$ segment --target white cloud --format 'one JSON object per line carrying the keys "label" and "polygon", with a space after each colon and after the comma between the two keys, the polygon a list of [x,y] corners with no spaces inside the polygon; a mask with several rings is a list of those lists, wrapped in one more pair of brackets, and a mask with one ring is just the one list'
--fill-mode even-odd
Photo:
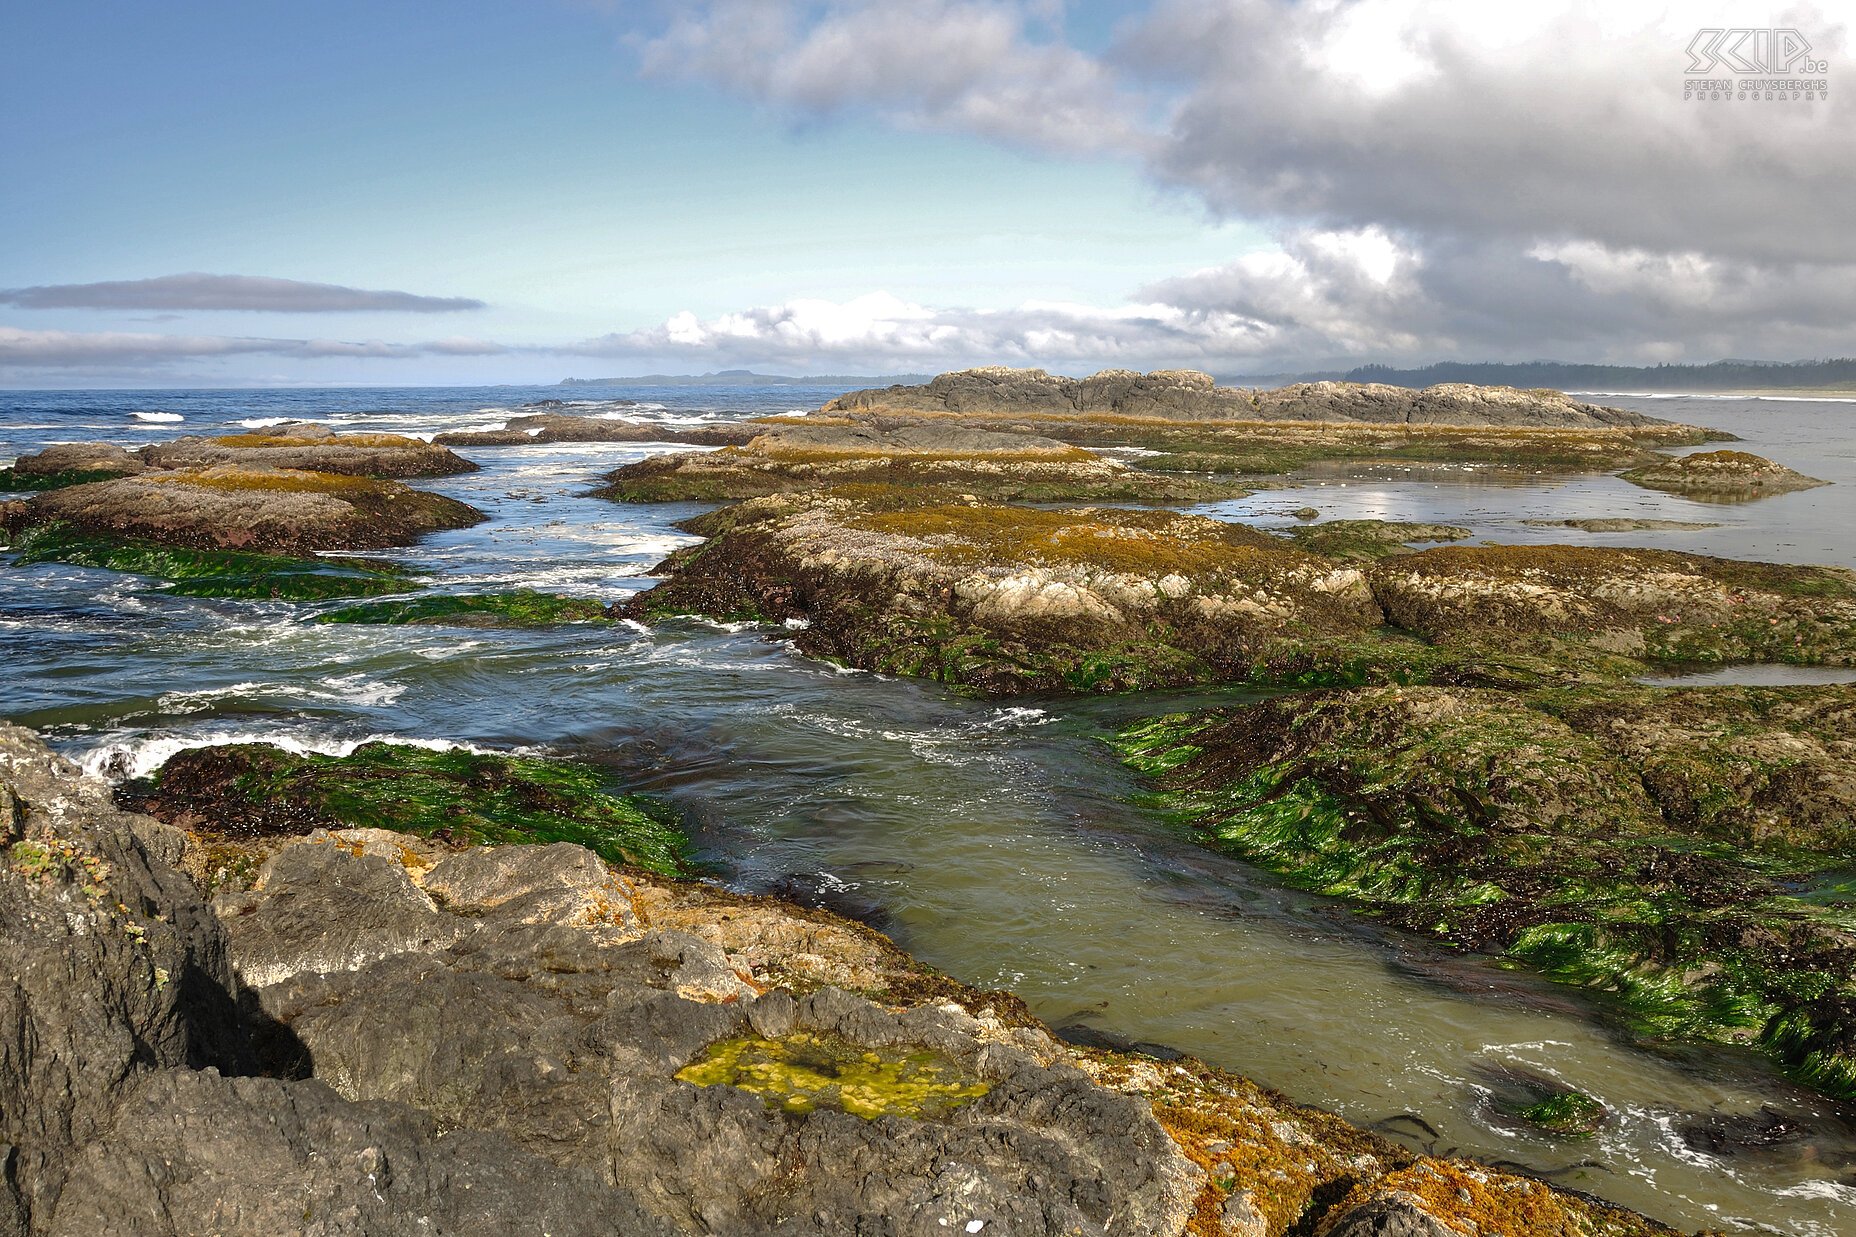
{"label": "white cloud", "polygon": [[1856,237],[1839,207],[1856,196],[1856,112],[1845,22],[1825,3],[1794,4],[1740,19],[1801,30],[1835,85],[1827,101],[1685,100],[1686,49],[1699,27],[1730,21],[1713,10],[1652,0],[1568,0],[1556,5],[1490,5],[1484,0],[1160,0],[1128,18],[1110,49],[1094,54],[1066,43],[1050,8],[1003,0],[934,0],[908,7],[867,0],[719,0],[687,8],[644,47],[647,71],[700,78],[801,117],[871,112],[904,126],[956,129],[1025,147],[1135,159],[1157,183],[1193,192],[1217,213],[1273,222],[1280,248],[1135,292],[1139,311],[1031,309],[878,314],[837,341],[817,327],[826,311],[811,302],[751,311],[737,322],[667,324],[656,333],[678,348],[878,348],[920,357],[978,350],[982,360],[1099,346],[1103,362],[1147,348],[1300,358],[1422,359],[1446,355],[1689,356],[1850,352]]}
{"label": "white cloud", "polygon": [[1069,152],[1139,148],[1146,140],[1144,99],[1100,61],[1039,30],[1051,26],[1051,6],[982,0],[916,0],[912,3],[804,3],[799,0],[710,0],[681,6],[667,28],[642,42],[642,66],[652,76],[707,79],[771,105],[818,117],[869,107],[908,127],[970,131],[1010,143]]}

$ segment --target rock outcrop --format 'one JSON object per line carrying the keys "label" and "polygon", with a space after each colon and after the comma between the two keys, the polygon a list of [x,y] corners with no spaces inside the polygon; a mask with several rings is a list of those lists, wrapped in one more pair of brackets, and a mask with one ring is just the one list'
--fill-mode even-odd
{"label": "rock outcrop", "polygon": [[918,492],[884,496],[853,490],[764,499],[718,514],[727,531],[665,564],[670,578],[631,604],[636,616],[682,613],[804,621],[799,648],[868,669],[933,677],[998,693],[1034,690],[1122,690],[1245,677],[1270,646],[1298,638],[1356,635],[1379,624],[1379,612],[1360,570],[1296,550],[1287,542],[1240,526],[1198,517],[1135,509],[1042,510],[995,506]]}
{"label": "rock outcrop", "polygon": [[147,466],[139,456],[118,445],[92,442],[54,445],[39,452],[18,457],[7,471],[9,484],[1,488],[29,489],[57,488],[61,485],[135,474],[144,471]]}
{"label": "rock outcrop", "polygon": [[691,614],[730,620],[802,621],[798,648],[862,668],[928,677],[997,694],[1045,690],[1104,691],[1225,681],[1310,687],[1385,682],[1525,686],[1643,674],[1651,663],[1750,662],[1856,665],[1856,574],[1843,569],[1744,562],[1661,551],[1557,546],[1464,546],[1414,551],[1408,542],[1467,536],[1455,527],[1346,520],[1300,527],[1283,539],[1237,524],[1153,511],[1027,508],[989,504],[956,492],[860,485],[755,499],[685,524],[712,540],[674,556],[658,570],[669,578],[630,604],[633,617]]}
{"label": "rock outcrop", "polygon": [[1753,454],[1739,451],[1721,450],[1676,457],[1659,457],[1640,467],[1620,473],[1623,478],[1645,488],[1670,492],[1701,501],[1727,503],[1750,501],[1830,484]]}
{"label": "rock outcrop", "polygon": [[973,429],[949,424],[901,424],[866,421],[847,424],[795,424],[770,427],[746,445],[710,452],[654,456],[616,469],[596,494],[622,501],[701,501],[734,500],[854,484],[939,488],[1004,501],[1202,501],[1243,494],[1237,486],[1207,479],[1162,475],[1134,468],[1085,449],[1041,436]]}
{"label": "rock outcrop", "polygon": [[942,374],[921,386],[900,385],[848,393],[824,404],[824,413],[860,411],[1111,415],[1196,420],[1355,421],[1377,423],[1603,428],[1663,424],[1642,414],[1575,401],[1557,391],[1521,391],[1510,388],[1444,384],[1420,390],[1380,384],[1317,382],[1259,391],[1217,386],[1210,375],[1195,371],[1103,371],[1082,379],[1053,376],[1042,370],[989,367]]}
{"label": "rock outcrop", "polygon": [[440,445],[392,433],[338,433],[318,423],[292,422],[249,433],[214,437],[190,436],[142,448],[139,454],[144,463],[153,468],[195,470],[225,465],[253,469],[298,469],[329,474],[394,479],[444,476],[473,471],[478,467]]}
{"label": "rock outcrop", "polygon": [[467,504],[391,481],[292,469],[254,469],[217,465],[197,470],[151,470],[137,475],[65,487],[36,494],[10,522],[17,529],[57,524],[95,536],[136,539],[168,546],[299,556],[326,550],[365,550],[405,545],[428,533],[471,526],[485,517]]}

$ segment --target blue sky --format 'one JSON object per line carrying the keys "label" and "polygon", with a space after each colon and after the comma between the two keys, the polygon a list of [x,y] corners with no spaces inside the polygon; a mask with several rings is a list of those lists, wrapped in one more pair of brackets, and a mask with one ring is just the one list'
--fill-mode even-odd
{"label": "blue sky", "polygon": [[[1844,242],[1757,219],[1756,199],[1677,208],[1685,148],[1699,195],[1713,163],[1758,149],[1769,189],[1836,193],[1854,166],[1839,102],[1686,112],[1662,97],[1681,88],[1684,20],[1659,6],[1619,19],[1616,6],[1568,6],[1560,23],[1492,29],[1473,6],[1386,0],[1294,6],[1259,0],[1163,0],[1148,7],[939,0],[907,6],[762,0],[656,6],[558,2],[13,5],[0,9],[0,291],[153,280],[195,272],[483,301],[470,311],[220,309],[210,284],[158,285],[89,309],[82,293],[0,297],[0,382],[13,386],[160,383],[548,381],[568,373],[688,372],[742,364],[788,372],[921,370],[992,360],[1070,368],[1188,363],[1229,373],[1362,360],[1587,354],[1595,359],[1706,359],[1710,351],[1833,351],[1848,317]],[[1605,22],[1626,79],[1618,151],[1595,151],[1576,104],[1528,105],[1527,80],[1487,104],[1511,137],[1492,145],[1472,102],[1550,43],[1580,40]],[[1452,80],[1453,46],[1515,61]],[[1841,53],[1841,28],[1805,15],[1819,49]],[[1777,277],[1794,295],[1778,306],[1747,289]],[[1479,174],[1511,187],[1507,197],[1464,181]]]}

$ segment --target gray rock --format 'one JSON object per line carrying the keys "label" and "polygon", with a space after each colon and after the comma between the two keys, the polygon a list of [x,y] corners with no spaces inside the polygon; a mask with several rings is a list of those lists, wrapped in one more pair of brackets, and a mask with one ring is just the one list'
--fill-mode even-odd
{"label": "gray rock", "polygon": [[[1107,1232],[1112,1214],[1132,1232],[1176,1231],[1191,1203],[1193,1171],[1138,1099],[1104,1091],[1070,1067],[1048,1068],[1015,1047],[985,1042],[971,1017],[938,1008],[898,1013],[830,988],[800,1001],[778,991],[761,997],[717,946],[684,933],[643,930],[598,932],[533,921],[539,898],[579,888],[572,847],[517,847],[443,860],[421,878],[470,929],[431,950],[428,913],[376,870],[384,861],[334,845],[304,845],[273,858],[254,897],[220,904],[241,960],[254,940],[272,957],[276,940],[355,913],[355,895],[388,891],[401,950],[356,966],[305,970],[261,990],[262,1007],[300,1039],[321,1077],[351,1101],[407,1104],[448,1127],[486,1131],[564,1167],[605,1174],[676,1231],[940,1234],[980,1218],[1012,1233]],[[693,1087],[674,1076],[719,1038],[796,1030],[836,1037],[878,1052],[933,1050],[990,1083],[991,1091],[942,1121],[860,1117],[822,1109],[799,1119],[729,1086]]]}
{"label": "gray rock", "polygon": [[563,1167],[477,1131],[440,1132],[432,1118],[399,1104],[351,1104],[321,1082],[224,1077],[210,1071],[162,1071],[148,1076],[123,1105],[114,1128],[76,1157],[63,1195],[31,1231],[53,1237],[306,1234],[327,1237],[452,1234],[592,1236],[596,1234],[663,1232],[663,1227],[596,1172]]}
{"label": "gray rock", "polygon": [[1402,1192],[1391,1192],[1370,1198],[1341,1217],[1327,1232],[1327,1237],[1461,1237],[1460,1231],[1429,1213],[1416,1196]]}
{"label": "gray rock", "polygon": [[16,474],[23,476],[44,476],[68,472],[106,472],[129,475],[144,471],[145,465],[137,456],[117,445],[97,442],[56,444],[40,452],[19,457],[12,466]]}

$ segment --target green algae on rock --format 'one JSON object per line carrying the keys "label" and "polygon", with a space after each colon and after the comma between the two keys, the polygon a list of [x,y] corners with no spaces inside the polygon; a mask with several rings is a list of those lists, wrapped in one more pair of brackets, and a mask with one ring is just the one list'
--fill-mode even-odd
{"label": "green algae on rock", "polygon": [[176,547],[136,538],[115,538],[87,533],[59,521],[26,529],[9,545],[16,565],[56,562],[154,577],[168,582],[167,590],[178,595],[207,598],[270,599],[302,601],[399,593],[417,586],[407,573],[388,564],[338,559],[310,559],[236,551]]}
{"label": "green algae on rock", "polygon": [[990,1091],[990,1085],[966,1072],[955,1062],[930,1049],[904,1050],[858,1045],[832,1035],[802,1030],[775,1038],[744,1036],[711,1044],[701,1059],[677,1072],[678,1080],[700,1087],[728,1085],[761,1097],[768,1105],[796,1115],[831,1107],[866,1119],[892,1115],[919,1120],[940,1118]]}
{"label": "green algae on rock", "polygon": [[611,793],[597,770],[569,761],[370,742],[343,756],[296,754],[268,744],[238,744],[183,750],[147,779],[125,784],[118,796],[124,804],[169,822],[235,838],[306,832],[315,828],[372,827],[472,844],[573,841],[605,859],[671,875],[683,870],[686,842],[680,830],[644,799]]}
{"label": "green algae on rock", "polygon": [[1645,488],[1671,492],[1700,501],[1723,503],[1743,502],[1831,484],[1753,454],[1739,451],[1721,450],[1676,457],[1659,456],[1641,466],[1619,474],[1624,479]]}
{"label": "green algae on rock", "polygon": [[1494,691],[1388,688],[1306,695],[1195,715],[1174,715],[1131,726],[1116,741],[1126,760],[1158,781],[1166,807],[1212,842],[1305,888],[1346,899],[1397,927],[1529,964],[1551,978],[1607,994],[1612,1008],[1639,1034],[1758,1044],[1800,1079],[1845,1098],[1856,1096],[1855,900],[1799,896],[1819,872],[1848,869],[1856,782],[1856,687],[1759,689],[1566,688],[1529,697]]}
{"label": "green algae on rock", "polygon": [[12,467],[0,468],[0,493],[30,493],[113,479],[126,474],[113,470],[73,470],[45,473],[23,473]]}
{"label": "green algae on rock", "polygon": [[481,594],[436,594],[345,607],[318,616],[316,622],[328,624],[443,625],[474,627],[542,627],[573,623],[609,623],[615,621],[614,609],[599,601],[528,590]]}

